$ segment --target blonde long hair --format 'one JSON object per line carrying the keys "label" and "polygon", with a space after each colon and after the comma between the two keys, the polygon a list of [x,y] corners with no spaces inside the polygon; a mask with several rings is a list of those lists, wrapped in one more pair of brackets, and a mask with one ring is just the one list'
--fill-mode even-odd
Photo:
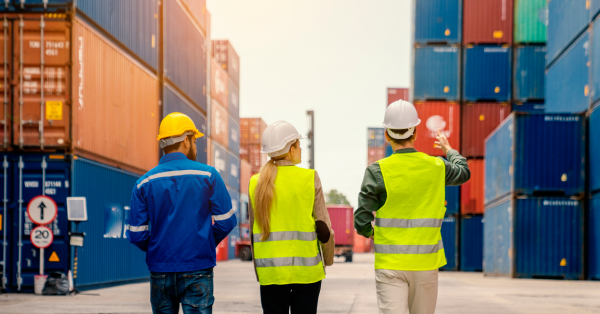
{"label": "blonde long hair", "polygon": [[[267,240],[270,234],[270,217],[272,205],[276,197],[275,185],[274,183],[278,172],[276,162],[278,161],[285,160],[289,155],[289,151],[282,155],[271,158],[260,170],[259,177],[255,191],[255,220],[259,227],[262,233],[261,241]],[[289,148],[293,147],[297,148],[299,141],[298,140]]]}

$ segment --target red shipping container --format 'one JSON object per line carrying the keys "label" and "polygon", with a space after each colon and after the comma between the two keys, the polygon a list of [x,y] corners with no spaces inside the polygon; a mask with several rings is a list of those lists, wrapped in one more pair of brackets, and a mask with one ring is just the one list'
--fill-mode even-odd
{"label": "red shipping container", "polygon": [[228,129],[229,117],[226,109],[214,99],[211,99],[211,138],[221,144],[225,147],[228,147],[229,140],[228,133]]}
{"label": "red shipping container", "polygon": [[252,175],[252,171],[250,163],[246,160],[240,159],[240,193],[243,194],[249,194],[249,182]]}
{"label": "red shipping container", "polygon": [[375,162],[384,158],[385,156],[385,147],[368,147],[368,161],[367,165],[369,165]]}
{"label": "red shipping container", "polygon": [[511,113],[511,106],[506,103],[468,103],[463,105],[462,109],[461,152],[464,157],[483,157],[485,153],[485,138]]}
{"label": "red shipping container", "polygon": [[250,164],[251,170],[251,175],[253,175],[260,172],[260,169],[263,164],[263,157],[261,153],[261,144],[241,144],[240,147],[240,158],[246,161]]}
{"label": "red shipping container", "polygon": [[485,183],[484,178],[484,159],[468,159],[468,163],[471,174],[470,180],[461,186],[461,214],[484,214],[484,187]]}
{"label": "red shipping container", "polygon": [[513,0],[464,0],[463,11],[463,44],[499,44],[504,43],[511,44],[513,39]]}
{"label": "red shipping container", "polygon": [[239,87],[240,81],[240,59],[238,55],[228,40],[213,40],[213,55],[216,62],[220,64],[223,69],[226,70],[235,86]]}
{"label": "red shipping container", "polygon": [[267,124],[260,118],[240,118],[240,132],[241,136],[240,143],[243,144],[261,144],[262,135],[267,126]]}
{"label": "red shipping container", "polygon": [[409,89],[407,88],[388,88],[387,90],[388,94],[387,99],[387,104],[388,106],[392,103],[399,100],[403,100],[408,101],[409,99]]}
{"label": "red shipping container", "polygon": [[228,241],[229,237],[226,237],[226,238],[222,240],[216,248],[216,260],[219,261],[224,261],[228,260]]}
{"label": "red shipping container", "polygon": [[366,238],[360,235],[355,231],[354,232],[354,241],[353,252],[356,253],[367,253],[371,252],[371,244],[372,240],[370,238]]}
{"label": "red shipping container", "polygon": [[460,147],[460,105],[455,102],[429,101],[431,102],[416,102],[415,106],[422,124],[417,127],[417,138],[415,142],[415,150],[425,153],[431,156],[445,156],[441,150],[434,147],[436,140],[438,128],[442,130],[443,134],[447,137],[452,148],[458,150]]}
{"label": "red shipping container", "polygon": [[353,208],[349,205],[327,205],[327,209],[330,217],[332,228],[335,234],[335,246],[353,246],[354,242],[354,234],[355,232],[353,224]]}
{"label": "red shipping container", "polygon": [[216,61],[211,59],[210,94],[213,98],[217,99],[221,104],[228,104],[228,78],[227,74]]}

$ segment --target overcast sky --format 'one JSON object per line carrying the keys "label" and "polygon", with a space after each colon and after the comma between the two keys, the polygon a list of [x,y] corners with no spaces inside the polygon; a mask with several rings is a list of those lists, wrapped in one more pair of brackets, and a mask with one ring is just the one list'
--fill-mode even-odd
{"label": "overcast sky", "polygon": [[[367,160],[367,126],[381,126],[386,105],[387,87],[409,87],[411,82],[412,0],[378,0],[374,1],[342,0],[207,0],[207,6],[212,18],[212,39],[229,39],[241,58],[240,117],[261,117],[268,124],[281,119],[291,123],[304,135],[308,130],[306,110],[315,110],[315,167],[319,174],[325,191],[336,189],[344,193],[355,208]],[[303,141],[303,163],[299,166],[308,167],[307,141]]]}

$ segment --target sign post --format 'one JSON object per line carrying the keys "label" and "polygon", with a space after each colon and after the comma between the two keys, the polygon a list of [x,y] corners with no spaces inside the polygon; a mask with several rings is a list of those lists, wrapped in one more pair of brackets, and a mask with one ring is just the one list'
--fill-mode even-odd
{"label": "sign post", "polygon": [[39,226],[33,229],[31,233],[31,240],[33,245],[40,249],[40,275],[44,275],[44,249],[52,244],[53,238],[52,230],[45,226],[55,221],[58,211],[57,206],[53,199],[44,195],[40,195],[33,198],[29,203],[27,207],[27,214],[31,221]]}

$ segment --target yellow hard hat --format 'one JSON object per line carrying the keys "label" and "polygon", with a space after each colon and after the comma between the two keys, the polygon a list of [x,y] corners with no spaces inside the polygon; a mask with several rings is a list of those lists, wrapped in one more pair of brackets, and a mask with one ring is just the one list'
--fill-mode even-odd
{"label": "yellow hard hat", "polygon": [[162,121],[159,128],[159,134],[157,138],[158,141],[169,138],[174,137],[180,136],[188,132],[193,133],[196,139],[205,135],[198,131],[194,123],[187,115],[178,112],[174,112],[167,115]]}

